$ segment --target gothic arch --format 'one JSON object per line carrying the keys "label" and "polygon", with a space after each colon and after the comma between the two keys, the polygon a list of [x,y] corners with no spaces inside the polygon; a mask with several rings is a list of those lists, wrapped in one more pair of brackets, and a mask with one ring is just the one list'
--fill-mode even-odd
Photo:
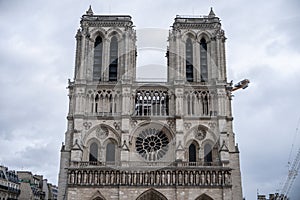
{"label": "gothic arch", "polygon": [[142,129],[146,126],[152,127],[153,126],[157,128],[163,129],[170,134],[168,134],[170,140],[174,139],[175,137],[175,133],[171,130],[173,129],[167,128],[165,124],[158,121],[152,122],[154,121],[145,121],[143,122],[142,122],[138,124],[137,125],[132,131],[130,137],[130,142],[134,142],[131,140],[133,140],[135,136],[138,132],[138,131]]}
{"label": "gothic arch", "polygon": [[203,194],[199,196],[194,200],[212,200],[214,199],[209,196],[205,194]]}
{"label": "gothic arch", "polygon": [[[193,140],[197,141],[201,147],[204,141],[209,141],[212,143],[216,143],[218,140],[217,134],[212,130],[206,126],[201,124],[199,125],[194,126],[188,130],[187,135],[186,133],[184,137],[185,145],[185,146],[189,145],[189,142]],[[206,134],[205,135],[201,135],[201,133],[198,137],[196,134],[197,130],[201,130],[205,131]]]}
{"label": "gothic arch", "polygon": [[167,127],[163,124],[155,122],[151,122],[147,121],[139,124],[131,134],[130,138],[130,142],[132,145],[133,150],[136,154],[136,159],[141,159],[149,161],[154,161],[158,160],[166,162],[173,162],[175,158],[175,140],[174,133]]}
{"label": "gothic arch", "polygon": [[98,36],[102,37],[103,41],[104,41],[106,37],[105,38],[106,33],[105,29],[99,27],[99,28],[94,29],[90,31],[90,38],[92,42],[95,42],[95,40]]}
{"label": "gothic arch", "polygon": [[97,160],[99,161],[100,156],[100,152],[101,144],[99,140],[97,138],[93,137],[94,138],[90,138],[86,143],[84,147],[85,149],[83,157],[86,160],[91,161],[90,158],[90,153],[93,153],[89,151],[91,151],[91,147],[94,142],[97,146],[98,147],[97,152]]}
{"label": "gothic arch", "polygon": [[181,35],[183,35],[182,39],[185,43],[187,39],[187,38],[191,38],[193,42],[194,41],[195,41],[197,37],[197,35],[195,31],[191,30],[188,30]]}
{"label": "gothic arch", "polygon": [[113,138],[107,138],[103,143],[104,150],[105,162],[109,162],[109,164],[115,164],[116,161],[119,160],[119,156],[120,154],[118,150],[119,150],[120,143],[119,143]]}
{"label": "gothic arch", "polygon": [[191,141],[187,142],[187,158],[189,162],[197,162],[199,159],[199,151],[200,147],[199,143],[195,140],[189,140]]}
{"label": "gothic arch", "polygon": [[[95,132],[97,128],[104,127],[108,129],[109,131],[108,135],[107,137],[111,137],[115,139],[119,145],[121,141],[121,139],[118,133],[115,129],[108,125],[104,124],[99,124],[97,125],[92,128],[84,135],[83,139],[83,143],[86,144],[89,139],[93,137],[97,137],[96,136],[92,136],[94,132]],[[111,136],[109,136],[110,135],[111,133]]]}
{"label": "gothic arch", "polygon": [[219,153],[219,141],[215,141],[215,142],[209,139],[205,140],[204,140],[202,144],[202,148],[201,150],[203,154],[204,163],[207,165],[209,165],[213,162],[217,162],[218,161],[220,156]]}
{"label": "gothic arch", "polygon": [[110,41],[113,36],[116,36],[118,40],[119,43],[122,38],[122,32],[119,28],[113,27],[115,28],[111,28],[107,30],[107,33],[109,41]]}
{"label": "gothic arch", "polygon": [[151,189],[148,190],[142,193],[136,200],[167,200],[167,198],[161,193],[156,190],[151,188]]}
{"label": "gothic arch", "polygon": [[92,200],[106,200],[103,196],[100,191],[98,191],[89,199]]}
{"label": "gothic arch", "polygon": [[210,33],[206,31],[201,31],[203,32],[198,33],[197,37],[197,41],[199,42],[202,40],[200,39],[205,39],[208,44],[211,40],[211,34]]}

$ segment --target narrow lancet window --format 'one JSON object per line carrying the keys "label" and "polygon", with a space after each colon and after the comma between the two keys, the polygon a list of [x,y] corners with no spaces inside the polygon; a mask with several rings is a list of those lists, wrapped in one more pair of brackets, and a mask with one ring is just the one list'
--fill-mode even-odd
{"label": "narrow lancet window", "polygon": [[207,54],[207,43],[205,39],[203,37],[200,42],[200,72],[201,82],[207,82],[208,78],[208,74],[207,57],[208,57]]}
{"label": "narrow lancet window", "polygon": [[204,149],[204,161],[206,165],[211,165],[212,161],[213,161],[212,156],[212,146],[209,144],[205,144]]}
{"label": "narrow lancet window", "polygon": [[193,47],[192,42],[190,38],[188,38],[186,42],[186,80],[189,82],[193,82]]}
{"label": "narrow lancet window", "polygon": [[90,146],[89,159],[90,162],[94,162],[98,161],[98,147],[97,143],[93,142]]}
{"label": "narrow lancet window", "polygon": [[118,41],[116,36],[113,36],[110,43],[110,56],[109,73],[109,81],[117,81],[118,67]]}
{"label": "narrow lancet window", "polygon": [[115,143],[109,142],[106,147],[106,160],[107,164],[114,164],[115,160],[115,153],[116,145],[114,144]]}
{"label": "narrow lancet window", "polygon": [[101,75],[102,61],[102,57],[103,45],[102,38],[99,36],[98,36],[95,41],[94,48],[94,57],[93,74],[93,80],[101,80]]}
{"label": "narrow lancet window", "polygon": [[189,162],[196,162],[196,146],[193,142],[189,147]]}

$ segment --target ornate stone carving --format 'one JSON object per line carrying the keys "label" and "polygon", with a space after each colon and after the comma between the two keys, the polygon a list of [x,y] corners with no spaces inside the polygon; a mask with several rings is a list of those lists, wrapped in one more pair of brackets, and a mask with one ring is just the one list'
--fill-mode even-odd
{"label": "ornate stone carving", "polygon": [[155,129],[156,128],[150,128],[143,130],[137,137],[135,142],[136,144],[136,150],[140,155],[142,157],[146,160],[149,161],[156,161],[162,158],[167,152],[169,148],[169,140],[165,133],[163,131]]}
{"label": "ornate stone carving", "polygon": [[216,122],[209,122],[208,125],[211,129],[215,129],[216,125],[217,125]]}
{"label": "ornate stone carving", "polygon": [[185,122],[184,125],[184,126],[186,130],[190,129],[191,125],[191,123],[189,123]]}
{"label": "ornate stone carving", "polygon": [[199,140],[203,140],[206,136],[206,130],[205,130],[199,126],[198,127],[198,128],[194,130],[194,134],[195,138]]}
{"label": "ornate stone carving", "polygon": [[175,128],[175,120],[173,120],[169,119],[167,122],[168,126],[172,129],[174,130]]}
{"label": "ornate stone carving", "polygon": [[114,122],[113,124],[116,130],[120,130],[121,123],[119,122]]}
{"label": "ornate stone carving", "polygon": [[131,127],[133,128],[137,125],[137,121],[135,120],[131,120],[130,123]]}
{"label": "ornate stone carving", "polygon": [[90,128],[92,125],[92,123],[90,122],[84,122],[83,125],[84,126],[86,130],[90,129]]}
{"label": "ornate stone carving", "polygon": [[[75,169],[69,169],[68,174],[68,185],[73,186],[96,186],[94,185],[105,186],[127,185],[134,186],[190,186],[203,186],[211,188],[216,187],[231,187],[232,180],[231,175],[231,169],[227,168],[219,169],[206,169],[196,170],[196,171],[183,168],[179,168],[182,170],[161,169],[156,171],[141,171],[137,172],[135,171],[113,170],[101,170],[93,168],[91,169],[82,169],[79,168]],[[85,181],[89,179],[91,181]]]}
{"label": "ornate stone carving", "polygon": [[109,133],[109,130],[105,127],[101,126],[96,129],[96,134],[98,138],[103,139],[107,137]]}

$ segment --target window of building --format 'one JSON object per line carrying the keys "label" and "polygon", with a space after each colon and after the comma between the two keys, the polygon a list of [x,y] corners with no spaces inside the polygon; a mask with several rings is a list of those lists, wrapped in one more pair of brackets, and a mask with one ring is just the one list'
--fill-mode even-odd
{"label": "window of building", "polygon": [[109,81],[117,81],[118,65],[118,41],[116,36],[113,36],[110,43],[110,56],[109,73]]}
{"label": "window of building", "polygon": [[186,80],[190,82],[193,82],[193,46],[192,42],[190,38],[188,38],[186,42]]}
{"label": "window of building", "polygon": [[205,164],[210,165],[213,160],[212,157],[212,146],[209,144],[205,144],[204,149],[204,160]]}
{"label": "window of building", "polygon": [[107,144],[106,149],[106,162],[109,164],[114,164],[115,160],[115,155],[116,151],[115,153],[116,145],[111,141]]}
{"label": "window of building", "polygon": [[193,142],[189,147],[189,162],[196,162],[196,146]]}
{"label": "window of building", "polygon": [[97,143],[93,142],[90,146],[89,160],[90,162],[94,162],[98,161],[98,147]]}
{"label": "window of building", "polygon": [[94,48],[94,57],[93,74],[93,80],[101,80],[101,75],[102,61],[102,57],[103,45],[102,38],[99,36],[98,36],[95,41]]}
{"label": "window of building", "polygon": [[140,132],[136,139],[136,144],[135,142],[136,150],[140,155],[142,157],[146,160],[149,161],[156,161],[164,157],[167,152],[169,148],[169,139],[165,133],[161,130],[158,130],[154,128],[149,128]]}
{"label": "window of building", "polygon": [[207,57],[208,57],[207,54],[207,43],[205,39],[203,37],[200,42],[200,68],[201,74],[200,73],[201,81],[202,82],[207,82],[208,78],[208,74]]}

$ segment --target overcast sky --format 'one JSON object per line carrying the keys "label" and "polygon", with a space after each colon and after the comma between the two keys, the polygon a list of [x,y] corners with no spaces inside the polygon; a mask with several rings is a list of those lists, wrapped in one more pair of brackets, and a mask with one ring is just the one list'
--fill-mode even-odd
{"label": "overcast sky", "polygon": [[[51,182],[57,184],[60,150],[61,143],[64,139],[68,101],[66,86],[68,78],[73,78],[75,43],[75,34],[79,26],[80,18],[91,4],[95,14],[128,14],[132,16],[137,32],[150,29],[161,35],[166,35],[177,14],[186,15],[207,15],[212,6],[217,16],[221,18],[227,39],[226,44],[228,79],[237,82],[245,78],[251,81],[249,88],[235,92],[233,101],[234,129],[240,151],[243,188],[243,194],[247,200],[256,199],[257,189],[260,194],[274,193],[282,187],[282,183],[287,174],[287,166],[292,145],[294,144],[291,161],[300,145],[300,136],[296,129],[299,125],[300,111],[300,11],[300,0],[274,0],[270,1],[252,0],[200,0],[173,0],[154,1],[146,0],[44,0],[0,0],[0,107],[0,164],[16,170],[28,170],[38,174],[42,174]],[[165,66],[165,60],[146,64],[147,52],[140,45],[138,55],[146,60],[139,58],[139,66],[150,64]],[[148,53],[163,55],[158,60],[164,57],[163,47],[155,45]],[[300,176],[294,183],[292,200],[298,200],[295,188],[300,188]]]}

